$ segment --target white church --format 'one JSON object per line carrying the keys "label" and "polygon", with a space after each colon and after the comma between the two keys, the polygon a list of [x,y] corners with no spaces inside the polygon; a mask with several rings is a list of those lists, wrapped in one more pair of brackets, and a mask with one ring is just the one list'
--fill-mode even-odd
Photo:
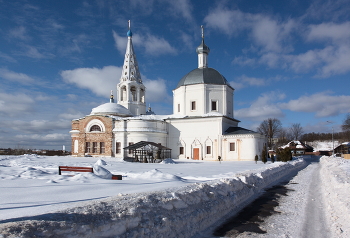
{"label": "white church", "polygon": [[128,39],[122,73],[117,88],[117,98],[115,102],[112,94],[109,102],[92,109],[90,115],[72,121],[72,128],[70,132],[72,140],[72,156],[106,156],[143,161],[147,156],[160,159],[170,158],[175,159],[216,160],[220,159],[225,161],[254,160],[256,154],[260,157],[265,141],[265,137],[258,133],[238,126],[239,121],[234,118],[234,90],[229,84],[225,77],[216,70],[208,67],[208,56],[210,49],[204,42],[204,33],[202,27],[202,40],[196,51],[198,55],[198,68],[191,71],[184,76],[173,91],[173,115],[155,115],[150,108],[146,111],[147,88],[143,85],[132,41],[132,34],[129,23]]}

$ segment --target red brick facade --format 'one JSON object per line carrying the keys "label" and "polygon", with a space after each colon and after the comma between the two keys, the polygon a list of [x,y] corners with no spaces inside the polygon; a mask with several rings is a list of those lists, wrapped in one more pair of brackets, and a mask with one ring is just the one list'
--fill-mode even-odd
{"label": "red brick facade", "polygon": [[[113,118],[102,116],[86,116],[84,118],[72,121],[72,132],[71,130],[72,138],[72,156],[83,156],[87,155],[96,156],[114,156],[113,149],[113,123],[114,123]],[[98,125],[101,129],[101,131],[91,131],[91,127],[94,125]],[[87,144],[88,142],[91,148],[88,148]]]}

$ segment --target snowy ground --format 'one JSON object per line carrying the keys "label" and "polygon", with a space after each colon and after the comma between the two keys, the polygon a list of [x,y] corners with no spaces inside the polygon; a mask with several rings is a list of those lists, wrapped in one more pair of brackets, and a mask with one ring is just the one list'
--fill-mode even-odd
{"label": "snowy ground", "polygon": [[290,238],[294,237],[299,238],[306,237],[329,238],[346,238],[350,237],[350,200],[349,196],[350,188],[349,184],[350,180],[350,161],[339,158],[327,157],[325,156],[321,158],[320,162],[316,159],[309,160],[310,165],[298,173],[286,186],[288,190],[287,196],[282,196],[279,200],[279,205],[274,209],[276,214],[266,218],[260,226],[261,230],[268,232],[264,234],[260,234],[248,232],[241,233],[237,238],[271,238],[286,237]]}
{"label": "snowy ground", "polygon": [[59,165],[91,167],[97,162],[98,158],[86,157],[57,157],[29,155],[23,156],[0,156],[0,220],[6,220],[26,216],[32,216],[76,206],[85,201],[141,192],[156,191],[163,189],[182,186],[191,183],[208,181],[220,178],[232,177],[236,173],[270,166],[262,163],[248,162],[208,162],[188,160],[181,160],[174,163],[150,164],[124,162],[119,159],[111,158],[102,158],[107,164],[103,166],[113,174],[123,175],[123,181],[104,179],[90,173],[80,173],[72,177],[73,172],[63,172],[61,176],[57,174]]}
{"label": "snowy ground", "polygon": [[[238,211],[258,196],[266,188],[282,180],[291,174],[304,168],[307,164],[303,159],[287,163],[264,164],[251,162],[207,162],[186,160],[162,164],[134,164],[105,158],[106,165],[94,158],[54,157],[21,156],[17,157],[2,156],[0,160],[0,211],[0,234],[4,237],[30,237],[34,236],[57,237],[189,237],[208,237],[208,232],[227,216]],[[306,196],[312,182],[322,177],[325,184],[321,193],[326,195],[326,207],[333,212],[324,218],[326,223],[330,220],[327,232],[331,232],[336,237],[348,237],[349,227],[345,222],[349,220],[349,201],[348,194],[350,163],[344,160],[323,158],[321,171],[316,164],[308,167],[299,173],[306,176],[295,176],[298,195],[290,204],[286,203],[279,208],[286,211],[279,219],[272,218],[268,237],[299,237],[302,221],[313,218],[305,218],[309,211],[304,209],[307,205],[312,196],[319,196],[315,191]],[[74,176],[57,175],[57,165],[93,166],[101,171],[99,176],[87,173]],[[108,177],[108,170],[115,174],[123,174],[123,181],[104,179],[100,177]],[[316,170],[322,172],[318,178]],[[338,199],[335,202],[330,194]],[[321,204],[317,198],[316,203]]]}

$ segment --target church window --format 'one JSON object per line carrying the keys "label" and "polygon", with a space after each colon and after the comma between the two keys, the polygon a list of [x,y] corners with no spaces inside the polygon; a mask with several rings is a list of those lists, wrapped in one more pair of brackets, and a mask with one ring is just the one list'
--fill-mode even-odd
{"label": "church window", "polygon": [[196,102],[195,101],[191,101],[191,109],[192,111],[196,110]]}
{"label": "church window", "polygon": [[96,125],[94,125],[90,128],[90,132],[99,131],[100,133],[101,129],[100,126]]}
{"label": "church window", "polygon": [[178,112],[180,112],[180,104],[178,104]]}
{"label": "church window", "polygon": [[230,148],[230,151],[235,151],[235,143],[231,143],[229,144]]}
{"label": "church window", "polygon": [[123,86],[121,89],[121,94],[120,92],[121,98],[120,97],[121,101],[126,101],[127,100],[126,97],[126,86]]}
{"label": "church window", "polygon": [[213,111],[217,111],[217,101],[211,101],[211,110]]}
{"label": "church window", "polygon": [[91,152],[90,143],[91,142],[86,142],[85,145],[85,153],[90,153]]}
{"label": "church window", "polygon": [[125,69],[127,69],[127,66],[125,66]]}
{"label": "church window", "polygon": [[179,147],[179,154],[182,155],[184,154],[184,147]]}
{"label": "church window", "polygon": [[100,154],[106,153],[105,152],[105,143],[104,142],[100,142]]}
{"label": "church window", "polygon": [[121,143],[120,142],[116,142],[116,154],[120,154],[121,152]]}
{"label": "church window", "polygon": [[78,140],[74,140],[74,153],[78,153],[79,148],[79,144]]}
{"label": "church window", "polygon": [[211,154],[211,146],[206,146],[206,154]]}
{"label": "church window", "polygon": [[93,142],[93,144],[92,142],[93,146],[92,150],[93,148],[92,153],[97,153],[98,149],[97,151],[97,142]]}
{"label": "church window", "polygon": [[135,87],[131,87],[130,92],[131,90],[132,101],[137,101],[136,87],[135,89]]}
{"label": "church window", "polygon": [[144,89],[141,89],[140,92],[140,102],[144,103],[145,101],[144,96],[145,98],[145,94]]}

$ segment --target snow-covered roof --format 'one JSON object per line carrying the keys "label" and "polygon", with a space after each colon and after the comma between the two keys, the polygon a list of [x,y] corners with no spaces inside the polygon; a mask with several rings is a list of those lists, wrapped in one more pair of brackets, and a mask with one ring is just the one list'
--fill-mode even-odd
{"label": "snow-covered roof", "polygon": [[90,115],[110,115],[123,117],[132,116],[132,114],[128,109],[121,105],[117,103],[109,102],[110,103],[106,103],[92,109]]}
{"label": "snow-covered roof", "polygon": [[308,145],[301,141],[290,141],[289,143],[285,145],[280,147],[280,148],[284,148],[283,149],[287,147],[295,146],[296,149],[313,149],[313,147]]}

